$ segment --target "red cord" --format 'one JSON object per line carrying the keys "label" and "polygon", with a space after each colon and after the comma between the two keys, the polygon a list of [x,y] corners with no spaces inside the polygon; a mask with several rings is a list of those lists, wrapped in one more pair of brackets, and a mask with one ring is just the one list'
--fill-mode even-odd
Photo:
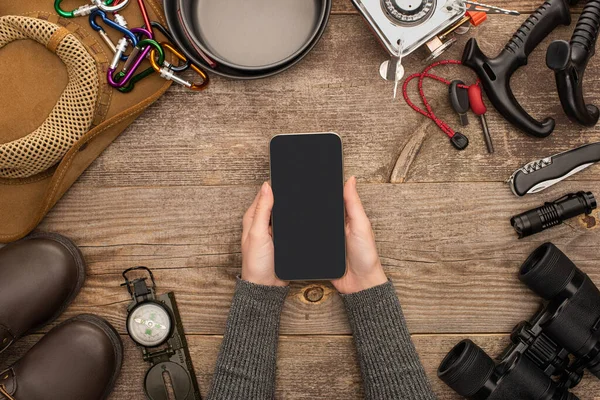
{"label": "red cord", "polygon": [[[404,82],[402,88],[403,96],[407,104],[415,111],[434,121],[439,128],[449,137],[451,138],[455,135],[455,131],[446,123],[435,115],[430,105],[425,96],[423,86],[424,79],[428,78],[450,85],[451,82],[439,76],[429,73],[430,70],[438,66],[451,64],[458,65],[463,64],[458,60],[442,60],[434,63],[425,68],[423,72],[410,75]],[[421,109],[410,100],[407,89],[409,83],[415,78],[419,78],[418,87],[419,93],[426,110]],[[458,87],[464,88],[468,88],[468,85],[458,85]],[[479,85],[479,79],[475,84]]]}
{"label": "red cord", "polygon": [[149,32],[153,34],[153,30],[149,16],[145,5],[144,0],[138,0],[138,2],[139,8],[143,18],[146,28]]}

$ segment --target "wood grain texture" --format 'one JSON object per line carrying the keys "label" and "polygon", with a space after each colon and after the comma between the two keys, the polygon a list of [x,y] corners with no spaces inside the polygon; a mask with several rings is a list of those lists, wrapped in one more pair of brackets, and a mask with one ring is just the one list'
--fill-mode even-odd
{"label": "wood grain texture", "polygon": [[[562,111],[556,92],[553,74],[545,65],[545,49],[552,39],[569,39],[572,28],[564,27],[557,30],[534,51],[527,66],[516,72],[512,84],[515,96],[535,118],[554,116],[557,121],[556,131],[547,139],[530,138],[507,123],[488,105],[487,119],[496,149],[495,155],[487,155],[478,119],[470,113],[470,126],[459,129],[458,118],[447,105],[447,87],[439,82],[426,81],[425,90],[437,115],[468,136],[472,144],[464,151],[456,151],[434,123],[410,109],[402,99],[392,100],[392,85],[379,77],[379,65],[387,56],[359,15],[334,15],[323,39],[302,63],[283,74],[264,80],[242,82],[213,77],[212,85],[206,92],[193,93],[175,86],[129,128],[81,178],[80,184],[96,186],[140,186],[223,185],[256,184],[269,178],[267,140],[276,133],[334,131],[343,136],[346,173],[367,182],[388,182],[399,158],[405,161],[400,176],[408,182],[503,181],[515,170],[527,162],[591,142],[600,140],[600,127],[584,128],[569,122]],[[525,17],[490,16],[489,21],[472,31],[486,54],[492,56],[500,50]],[[585,76],[586,100],[593,103],[600,104],[600,92],[597,88],[600,65],[596,57],[591,60]],[[441,67],[432,71],[450,79],[461,78],[467,82],[474,82],[474,74],[463,67]],[[422,56],[415,53],[406,59],[406,75],[423,69]],[[467,34],[444,55],[444,58],[460,58]],[[600,168],[592,168],[576,176],[580,180],[596,180],[600,175]],[[419,104],[415,83],[409,86],[411,97]]]}
{"label": "wood grain texture", "polygon": [[[539,7],[542,3],[541,1],[529,0],[497,0],[486,1],[484,0],[479,2],[496,6],[521,12],[523,14],[529,14]],[[332,5],[332,14],[353,14],[358,13],[350,0],[333,0]],[[583,6],[584,2],[578,2],[580,3],[572,7],[572,12],[578,12]]]}
{"label": "wood grain texture", "polygon": [[[268,179],[268,139],[275,134],[289,132],[336,131],[344,138],[346,176],[359,176],[359,190],[373,225],[384,268],[393,280],[423,362],[440,400],[459,399],[434,376],[437,366],[448,350],[463,337],[470,337],[495,356],[508,344],[506,335],[518,321],[531,317],[540,300],[516,279],[517,268],[535,247],[550,239],[600,284],[598,213],[587,219],[579,218],[528,239],[518,241],[508,222],[510,217],[574,190],[600,191],[600,168],[592,168],[540,195],[517,199],[502,182],[516,169],[526,162],[600,139],[599,127],[585,129],[568,122],[560,107],[551,72],[544,66],[545,49],[552,39],[569,39],[572,27],[561,27],[535,50],[526,66],[513,79],[514,94],[535,117],[555,116],[559,127],[548,140],[530,139],[507,124],[489,106],[488,119],[497,154],[487,155],[477,119],[470,114],[471,125],[463,131],[472,143],[466,152],[455,151],[434,124],[411,110],[402,100],[391,100],[392,86],[379,78],[378,69],[386,54],[348,0],[334,0],[333,14],[323,39],[301,64],[271,79],[247,82],[212,77],[211,89],[196,95],[175,85],[94,163],[42,223],[40,229],[63,233],[80,245],[88,264],[88,278],[80,295],[57,323],[80,313],[94,313],[109,319],[123,336],[126,351],[124,370],[111,400],[143,400],[141,383],[147,367],[123,329],[129,297],[121,285],[123,269],[142,264],[154,269],[160,292],[175,290],[203,394],[207,393],[241,261],[240,247],[241,217],[261,182]],[[277,391],[277,399],[362,399],[361,380],[344,310],[340,298],[328,283],[294,282],[283,312]],[[471,31],[487,55],[498,52],[527,15],[516,17],[490,16],[485,25]],[[425,90],[436,112],[455,127],[459,123],[446,104],[446,86],[426,81]],[[585,76],[587,101],[600,104],[598,85],[600,65],[593,57]],[[13,362],[41,337],[36,334],[21,341],[0,359],[0,368]],[[587,377],[576,392],[584,400],[600,400],[600,382]],[[492,4],[529,13],[539,6],[537,1],[503,0]],[[448,78],[474,81],[473,73],[463,68],[445,67],[436,72]],[[414,54],[405,61],[407,75],[423,69],[422,55]],[[467,37],[462,37],[443,58],[459,58]]]}
{"label": "wood grain texture", "polygon": [[[302,400],[329,399],[359,400],[363,398],[362,382],[357,363],[354,346],[350,337],[337,336],[287,337],[280,338],[278,362],[276,399]],[[438,365],[448,351],[459,341],[467,337],[448,335],[424,336],[415,335],[413,339],[430,380],[439,400],[456,400],[461,399],[445,386],[437,377],[436,373]],[[145,400],[142,389],[144,376],[149,365],[142,361],[141,353],[127,336],[122,336],[125,351],[122,372],[110,400]],[[206,399],[222,337],[188,335],[192,358],[203,397]],[[493,357],[498,356],[509,342],[506,335],[473,335],[469,337]],[[0,370],[16,361],[39,340],[40,335],[33,335],[20,341],[8,351],[0,362]],[[600,381],[596,378],[588,375],[573,392],[579,396],[581,400],[600,400]]]}
{"label": "wood grain texture", "polygon": [[[396,185],[362,184],[359,189],[372,222],[383,264],[395,283],[413,333],[508,332],[520,318],[529,318],[540,301],[516,279],[517,269],[531,251],[542,242],[551,240],[563,249],[583,269],[600,283],[597,251],[600,238],[595,228],[577,219],[526,240],[518,241],[509,223],[510,217],[568,192],[584,189],[599,192],[599,182],[569,182],[551,190],[547,194],[518,199],[511,194],[506,185],[498,183],[411,184]],[[128,294],[119,285],[122,281],[120,274],[124,269],[136,265],[145,265],[155,270],[161,290],[176,290],[188,332],[196,334],[222,334],[241,259],[240,255],[241,217],[256,192],[256,187],[232,187],[90,188],[77,184],[46,219],[41,228],[66,234],[81,246],[89,264],[87,285],[65,317],[82,312],[102,313],[117,326],[123,325]],[[326,284],[323,299],[315,303],[308,301],[303,294],[313,283],[296,283],[283,312],[282,333],[287,334],[348,334],[349,330],[340,299]]]}

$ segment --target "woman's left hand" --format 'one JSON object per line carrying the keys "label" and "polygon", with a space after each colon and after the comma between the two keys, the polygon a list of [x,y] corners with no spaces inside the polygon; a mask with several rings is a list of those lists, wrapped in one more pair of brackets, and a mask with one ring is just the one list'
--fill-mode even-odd
{"label": "woman's left hand", "polygon": [[262,186],[254,201],[245,214],[243,220],[242,247],[242,279],[252,283],[269,286],[286,286],[289,284],[281,280],[276,277],[274,269],[274,247],[271,230],[270,223],[272,209],[274,202],[273,192],[269,184],[266,181]]}

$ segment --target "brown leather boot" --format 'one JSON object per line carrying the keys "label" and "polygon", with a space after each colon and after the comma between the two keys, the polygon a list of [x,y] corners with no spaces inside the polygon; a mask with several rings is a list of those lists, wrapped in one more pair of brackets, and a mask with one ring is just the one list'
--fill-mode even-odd
{"label": "brown leather boot", "polygon": [[111,325],[101,318],[91,315],[81,315],[68,320],[54,328],[10,368],[0,374],[0,400],[104,400],[110,395],[121,368],[123,354],[122,343],[118,334]]}
{"label": "brown leather boot", "polygon": [[8,347],[16,340],[32,330],[38,329],[57,318],[67,307],[76,296],[83,284],[85,277],[85,264],[82,256],[78,249],[70,240],[57,234],[37,233],[0,249],[0,353]]}

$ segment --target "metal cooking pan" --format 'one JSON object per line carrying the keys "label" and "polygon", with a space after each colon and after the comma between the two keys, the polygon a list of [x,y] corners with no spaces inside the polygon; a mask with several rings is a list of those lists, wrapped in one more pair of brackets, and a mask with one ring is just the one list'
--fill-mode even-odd
{"label": "metal cooking pan", "polygon": [[320,36],[321,28],[328,20],[331,0],[177,0],[180,16],[186,35],[193,45],[219,64],[242,71],[256,72],[274,69],[284,66],[300,56],[313,42],[316,37]]}
{"label": "metal cooking pan", "polygon": [[191,61],[206,68],[210,71],[218,75],[236,79],[257,79],[271,76],[281,72],[293,66],[308,54],[320,39],[326,27],[331,9],[331,0],[324,0],[326,7],[325,17],[321,24],[312,41],[294,58],[288,62],[273,68],[261,70],[243,70],[231,67],[227,65],[216,62],[209,62],[201,55],[202,49],[195,44],[191,39],[189,34],[185,29],[179,10],[178,0],[164,0],[164,9],[167,22],[175,43]]}

